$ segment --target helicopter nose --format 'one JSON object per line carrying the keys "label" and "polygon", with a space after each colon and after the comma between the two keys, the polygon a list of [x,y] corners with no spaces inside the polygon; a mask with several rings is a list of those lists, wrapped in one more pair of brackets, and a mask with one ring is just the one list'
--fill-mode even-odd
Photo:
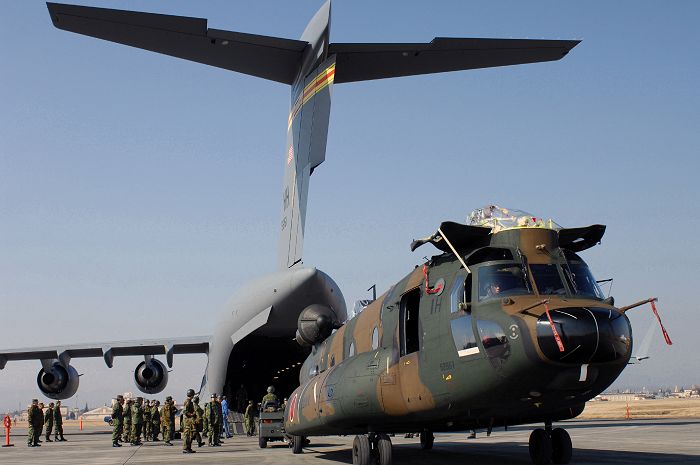
{"label": "helicopter nose", "polygon": [[563,344],[564,350],[560,350],[546,314],[541,315],[537,322],[537,337],[538,343],[544,355],[552,361],[575,364],[612,362],[628,357],[631,351],[632,338],[629,321],[623,313],[613,309],[590,307],[574,307],[550,310],[550,315]]}

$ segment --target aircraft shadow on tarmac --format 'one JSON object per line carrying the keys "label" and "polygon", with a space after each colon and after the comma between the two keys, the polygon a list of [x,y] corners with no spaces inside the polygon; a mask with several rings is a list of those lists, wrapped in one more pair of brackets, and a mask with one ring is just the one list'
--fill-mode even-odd
{"label": "aircraft shadow on tarmac", "polygon": [[[434,465],[450,463],[467,463],[471,465],[530,465],[531,461],[529,456],[527,444],[511,442],[501,443],[479,444],[475,442],[467,444],[459,442],[444,442],[435,444],[435,448],[429,451],[421,450],[419,444],[398,444],[393,447],[393,463],[408,464]],[[593,449],[574,449],[571,464],[656,464],[684,464],[697,463],[698,456],[678,454],[601,450]],[[317,450],[315,445],[309,449],[319,454],[317,458],[339,463],[352,463],[351,449],[329,451]]]}

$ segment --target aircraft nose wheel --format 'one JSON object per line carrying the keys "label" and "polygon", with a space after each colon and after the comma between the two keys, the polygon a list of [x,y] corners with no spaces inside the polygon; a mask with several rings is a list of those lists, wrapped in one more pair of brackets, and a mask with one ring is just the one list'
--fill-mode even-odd
{"label": "aircraft nose wheel", "polygon": [[572,443],[569,434],[563,428],[556,428],[549,432],[541,428],[539,428],[532,431],[529,440],[529,452],[533,465],[546,465],[551,462],[555,464],[568,464],[572,456]]}

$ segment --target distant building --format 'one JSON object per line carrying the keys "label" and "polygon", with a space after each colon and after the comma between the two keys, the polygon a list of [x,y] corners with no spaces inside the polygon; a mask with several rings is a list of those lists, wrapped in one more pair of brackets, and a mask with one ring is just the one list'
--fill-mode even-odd
{"label": "distant building", "polygon": [[111,407],[103,406],[85,412],[81,415],[84,421],[103,421],[105,416],[111,416],[112,412]]}

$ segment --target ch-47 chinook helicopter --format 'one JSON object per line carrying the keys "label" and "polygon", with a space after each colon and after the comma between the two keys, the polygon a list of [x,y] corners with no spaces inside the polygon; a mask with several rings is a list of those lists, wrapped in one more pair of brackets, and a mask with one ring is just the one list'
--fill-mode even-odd
{"label": "ch-47 chinook helicopter", "polygon": [[301,371],[301,386],[292,394],[286,411],[285,428],[292,437],[294,452],[299,454],[305,436],[355,433],[352,463],[366,465],[375,457],[381,465],[391,464],[391,443],[387,433],[420,431],[421,447],[431,449],[436,431],[454,431],[541,422],[546,427],[533,430],[528,449],[534,464],[569,463],[572,453],[571,439],[565,429],[552,427],[553,422],[573,418],[582,412],[585,402],[603,391],[618,377],[632,356],[632,329],[624,311],[647,301],[617,309],[612,298],[605,298],[584,260],[577,254],[599,243],[606,229],[602,224],[570,229],[520,211],[490,206],[473,211],[468,225],[444,222],[433,236],[411,243],[411,250],[430,242],[444,253],[419,266],[332,334],[322,309],[309,309],[300,317],[298,342],[314,346]]}

